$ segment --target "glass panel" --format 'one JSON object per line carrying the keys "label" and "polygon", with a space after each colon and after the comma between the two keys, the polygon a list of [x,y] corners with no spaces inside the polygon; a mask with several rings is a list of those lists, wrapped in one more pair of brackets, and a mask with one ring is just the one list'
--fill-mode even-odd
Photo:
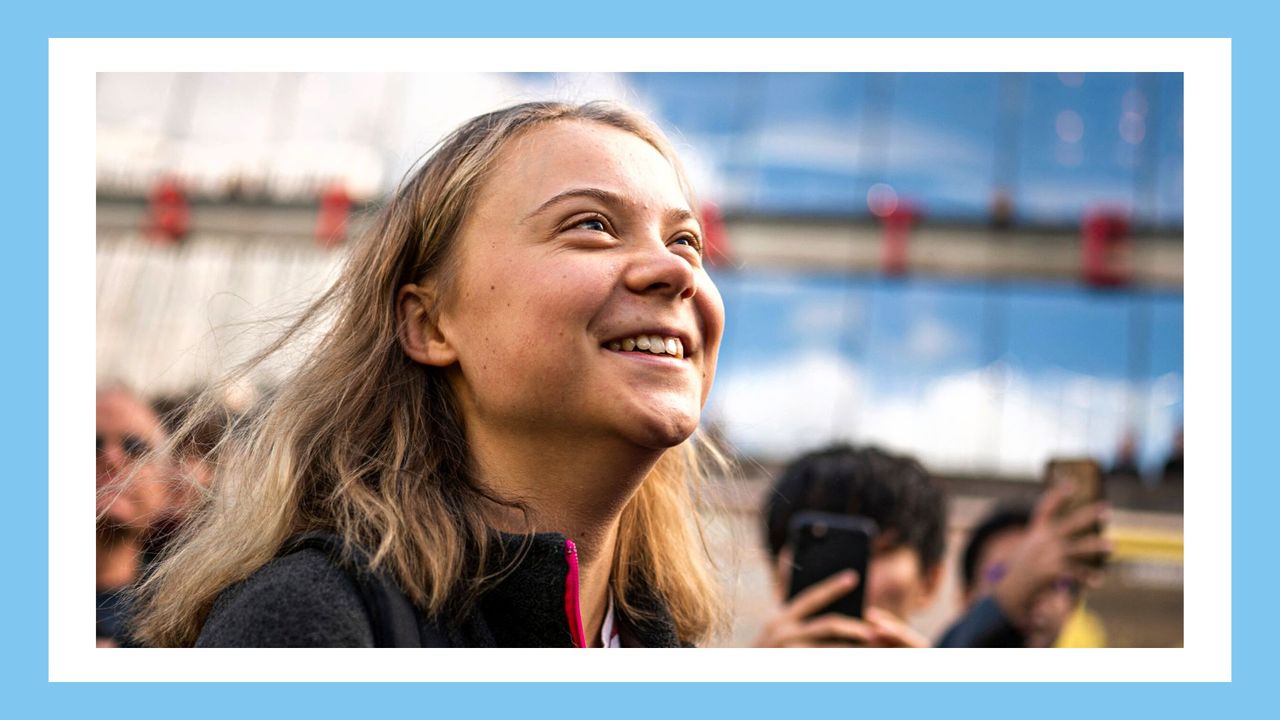
{"label": "glass panel", "polygon": [[888,140],[887,164],[882,181],[891,186],[901,200],[913,204],[929,218],[946,219],[985,220],[990,210],[996,171],[1001,85],[1003,75],[989,73],[979,74],[905,73],[896,76]]}
{"label": "glass panel", "polygon": [[935,471],[1038,477],[1045,460],[1054,455],[1090,454],[1110,465],[1128,432],[1137,440],[1142,470],[1153,474],[1165,460],[1182,418],[1182,296],[1136,291],[1098,292],[1067,285],[965,282],[918,278],[902,281],[801,272],[751,271],[716,275],[730,317],[707,417],[741,452],[778,461],[836,439],[871,442],[916,455]]}
{"label": "glass panel", "polygon": [[774,73],[762,77],[753,111],[751,136],[745,145],[752,181],[749,208],[764,213],[866,214],[865,195],[867,184],[864,174],[866,131],[863,109],[866,102],[867,82],[865,75],[843,74]]}
{"label": "glass panel", "polygon": [[1133,143],[1122,140],[1122,128],[1132,140],[1137,132],[1121,123],[1126,95],[1135,89],[1135,75],[1128,73],[1028,74],[1024,107],[1015,196],[1017,218],[1034,223],[1077,224],[1085,212],[1105,206],[1125,211],[1133,208],[1138,154]]}
{"label": "glass panel", "polygon": [[725,300],[728,320],[715,383],[706,414],[711,424],[719,427],[738,450],[753,456],[785,459],[798,452],[830,441],[848,427],[859,407],[863,381],[857,362],[857,343],[865,328],[867,290],[840,276],[763,271],[718,274],[715,280]]}
{"label": "glass panel", "polygon": [[993,439],[985,433],[992,403],[984,366],[983,331],[986,292],[980,284],[915,279],[909,282],[877,281],[872,297],[866,368],[868,378],[867,405],[858,435],[891,448],[916,453],[934,469],[969,470],[992,463]]}

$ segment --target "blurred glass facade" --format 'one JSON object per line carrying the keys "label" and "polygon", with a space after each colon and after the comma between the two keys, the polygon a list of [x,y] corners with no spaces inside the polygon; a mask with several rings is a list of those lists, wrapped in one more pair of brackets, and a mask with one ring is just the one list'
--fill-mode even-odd
{"label": "blurred glass facade", "polygon": [[901,280],[872,276],[758,271],[715,274],[729,311],[729,322],[709,414],[725,436],[747,455],[780,460],[833,440],[873,441],[916,454],[937,470],[965,474],[1035,476],[1050,455],[1087,454],[1111,463],[1126,433],[1137,441],[1141,468],[1154,478],[1167,457],[1183,417],[1183,301],[1180,293],[1160,290],[1096,291],[1065,283],[1050,284],[1015,281],[968,281],[925,277]]}
{"label": "blurred glass facade", "polygon": [[763,74],[640,74],[627,76],[638,96],[655,104],[666,126],[709,158],[725,181],[720,201],[732,211],[789,214],[869,215],[865,198],[871,185],[884,182],[934,220],[985,221],[998,193],[1006,193],[1019,223],[1074,226],[1086,211],[1101,205],[1127,211],[1138,226],[1181,227],[1182,217],[1182,74],[1090,73],[999,74],[938,73],[846,74],[767,73]]}
{"label": "blurred glass facade", "polygon": [[[227,201],[306,208],[329,183],[341,181],[357,202],[377,202],[436,140],[467,117],[512,103],[537,99],[617,99],[646,112],[670,133],[703,196],[718,202],[727,217],[731,245],[736,223],[770,222],[768,242],[778,247],[804,242],[801,225],[879,232],[867,201],[873,187],[888,191],[919,213],[919,228],[955,226],[982,234],[999,223],[1004,243],[1074,243],[1085,214],[1107,208],[1131,219],[1138,233],[1182,253],[1182,74],[1088,73],[647,73],[612,75],[550,74],[103,74],[98,77],[98,182],[103,201],[142,200],[158,177],[179,175],[192,198],[205,204]],[[781,459],[836,437],[874,441],[912,452],[940,470],[1028,477],[1050,454],[1089,453],[1109,461],[1127,433],[1137,438],[1142,468],[1153,473],[1169,452],[1183,415],[1182,295],[1179,284],[1094,290],[1070,278],[976,277],[944,271],[895,280],[867,270],[836,272],[811,256],[794,269],[760,266],[714,269],[730,313],[727,335],[708,418],[747,454]],[[159,299],[232,290],[271,312],[268,290],[284,286],[294,268],[330,269],[335,256],[307,246],[271,247],[271,237],[223,238],[206,233],[177,249],[148,249],[138,238],[99,233],[99,367],[147,386],[174,386],[201,376],[196,363],[176,356],[206,333],[214,313],[193,297],[185,315]],[[232,267],[243,261],[253,268],[254,285]],[[131,348],[154,347],[156,357],[138,358]]]}

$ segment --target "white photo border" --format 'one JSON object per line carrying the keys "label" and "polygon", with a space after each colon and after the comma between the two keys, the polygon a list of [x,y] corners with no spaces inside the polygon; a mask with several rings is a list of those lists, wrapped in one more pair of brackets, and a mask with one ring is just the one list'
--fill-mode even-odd
{"label": "white photo border", "polygon": [[[1231,677],[1231,40],[1222,39],[374,39],[50,39],[49,48],[49,679],[53,681],[949,681],[1230,681]],[[1184,647],[1175,649],[858,651],[729,649],[637,650],[603,655],[556,649],[416,649],[411,663],[403,650],[105,650],[94,647],[89,582],[93,561],[92,485],[84,481],[93,462],[91,447],[73,439],[87,437],[93,421],[94,355],[83,339],[95,337],[95,78],[97,72],[420,72],[431,67],[470,72],[790,71],[799,72],[1183,72],[1184,76],[1185,429],[1192,441],[1186,458],[1188,476],[1215,480],[1185,486]]]}

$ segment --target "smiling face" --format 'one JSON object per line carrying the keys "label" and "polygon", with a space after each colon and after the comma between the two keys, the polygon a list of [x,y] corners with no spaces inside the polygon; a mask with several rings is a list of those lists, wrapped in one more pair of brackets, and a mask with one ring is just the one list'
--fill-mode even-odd
{"label": "smiling face", "polygon": [[512,140],[499,157],[458,237],[455,275],[436,322],[457,360],[448,371],[469,428],[528,436],[622,440],[649,449],[669,448],[685,440],[696,427],[713,378],[723,323],[723,302],[702,265],[700,228],[670,161],[639,136],[601,123],[573,120],[541,125]]}

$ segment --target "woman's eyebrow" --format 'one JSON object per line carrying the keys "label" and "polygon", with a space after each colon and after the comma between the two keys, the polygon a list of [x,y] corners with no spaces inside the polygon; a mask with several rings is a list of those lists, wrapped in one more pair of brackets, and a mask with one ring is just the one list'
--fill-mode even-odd
{"label": "woman's eyebrow", "polygon": [[[594,199],[608,206],[619,208],[627,208],[634,207],[635,203],[623,195],[607,190],[591,187],[569,189],[557,194],[543,203],[521,220],[522,224],[547,211],[556,205],[564,201],[575,198],[589,198]],[[697,218],[687,208],[670,208],[664,214],[666,221],[674,223],[689,220],[697,222]]]}
{"label": "woman's eyebrow", "polygon": [[603,189],[591,187],[570,188],[557,194],[543,203],[536,209],[525,217],[521,222],[525,222],[545,212],[563,201],[575,198],[589,198],[597,200],[604,204],[612,206],[625,206],[629,204],[627,200],[619,194]]}

